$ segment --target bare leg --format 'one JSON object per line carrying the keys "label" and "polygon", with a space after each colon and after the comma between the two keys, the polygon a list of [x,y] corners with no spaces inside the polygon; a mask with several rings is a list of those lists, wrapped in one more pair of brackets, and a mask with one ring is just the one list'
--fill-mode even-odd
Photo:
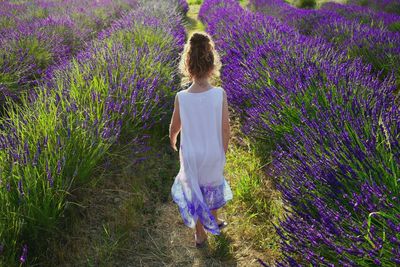
{"label": "bare leg", "polygon": [[222,223],[224,221],[218,218],[218,209],[214,209],[216,210],[211,210],[211,212],[215,218],[218,224]]}
{"label": "bare leg", "polygon": [[206,239],[207,239],[207,235],[202,224],[201,223],[199,219],[198,219],[196,223],[196,242],[201,243]]}

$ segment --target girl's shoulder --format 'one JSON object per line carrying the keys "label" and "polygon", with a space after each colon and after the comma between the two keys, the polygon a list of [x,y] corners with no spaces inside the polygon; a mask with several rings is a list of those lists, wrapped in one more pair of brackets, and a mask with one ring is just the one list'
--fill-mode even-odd
{"label": "girl's shoulder", "polygon": [[226,91],[222,88],[224,87],[218,86],[212,86],[214,87],[210,90],[214,90],[215,92],[219,91],[223,93]]}
{"label": "girl's shoulder", "polygon": [[224,98],[225,95],[226,97],[226,92],[224,88],[220,86],[216,86],[218,87],[214,87],[219,91],[220,91]]}
{"label": "girl's shoulder", "polygon": [[183,97],[185,97],[182,95],[185,95],[188,89],[182,89],[178,91],[177,91],[175,95],[176,101],[178,101]]}
{"label": "girl's shoulder", "polygon": [[176,95],[177,97],[181,95],[186,93],[188,89],[180,89],[182,90],[177,91]]}
{"label": "girl's shoulder", "polygon": [[217,87],[215,88],[217,88],[224,93],[225,93],[225,89],[223,87],[219,86]]}
{"label": "girl's shoulder", "polygon": [[[176,93],[176,97],[177,97],[181,95],[192,95],[193,93],[188,92],[189,88],[185,88],[180,90]],[[214,87],[208,90],[211,90],[216,92],[219,91],[223,93],[221,94],[225,94],[225,89],[224,91],[223,87],[219,86],[212,86]]]}

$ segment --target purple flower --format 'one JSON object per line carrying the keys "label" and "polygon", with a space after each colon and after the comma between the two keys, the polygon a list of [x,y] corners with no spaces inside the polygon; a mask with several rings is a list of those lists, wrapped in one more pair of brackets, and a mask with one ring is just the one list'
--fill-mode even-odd
{"label": "purple flower", "polygon": [[18,182],[18,190],[21,196],[24,196],[24,192],[22,183],[22,179],[21,178]]}
{"label": "purple flower", "polygon": [[27,258],[28,248],[27,244],[24,244],[23,246],[23,250],[21,255],[20,257],[20,261],[22,264],[26,262]]}

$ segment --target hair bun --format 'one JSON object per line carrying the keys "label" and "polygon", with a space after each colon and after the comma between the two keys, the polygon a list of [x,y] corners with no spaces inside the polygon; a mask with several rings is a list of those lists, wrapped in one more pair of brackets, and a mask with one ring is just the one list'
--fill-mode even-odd
{"label": "hair bun", "polygon": [[209,43],[210,41],[209,37],[207,35],[200,33],[194,33],[190,39],[190,44],[193,46],[204,46],[204,45]]}

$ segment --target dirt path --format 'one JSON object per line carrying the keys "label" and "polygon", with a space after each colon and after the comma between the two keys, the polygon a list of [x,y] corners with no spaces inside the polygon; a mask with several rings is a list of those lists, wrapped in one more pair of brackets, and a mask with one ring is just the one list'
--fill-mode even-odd
{"label": "dirt path", "polygon": [[177,155],[169,147],[165,139],[160,148],[160,143],[147,153],[148,159],[138,164],[132,165],[132,160],[124,156],[125,152],[120,152],[121,157],[115,156],[116,160],[108,164],[114,167],[99,175],[98,183],[93,179],[93,184],[80,188],[76,195],[76,202],[81,203],[81,207],[73,209],[75,214],[67,216],[75,219],[68,223],[62,238],[57,240],[49,251],[57,252],[48,256],[49,261],[40,266],[146,266],[152,267],[171,266],[260,266],[256,261],[256,255],[263,258],[263,255],[250,249],[251,245],[240,239],[235,233],[238,221],[232,218],[238,214],[226,214],[222,209],[221,216],[231,223],[219,236],[209,235],[209,241],[208,246],[202,249],[197,249],[194,245],[194,231],[184,225],[177,208],[170,195],[170,188],[178,171],[179,163]]}
{"label": "dirt path", "polygon": [[203,31],[206,29],[205,28],[201,21],[199,21],[197,17],[201,6],[202,1],[196,0],[190,0],[188,1],[189,5],[189,10],[185,19],[186,27],[189,36],[191,32],[196,31]]}

